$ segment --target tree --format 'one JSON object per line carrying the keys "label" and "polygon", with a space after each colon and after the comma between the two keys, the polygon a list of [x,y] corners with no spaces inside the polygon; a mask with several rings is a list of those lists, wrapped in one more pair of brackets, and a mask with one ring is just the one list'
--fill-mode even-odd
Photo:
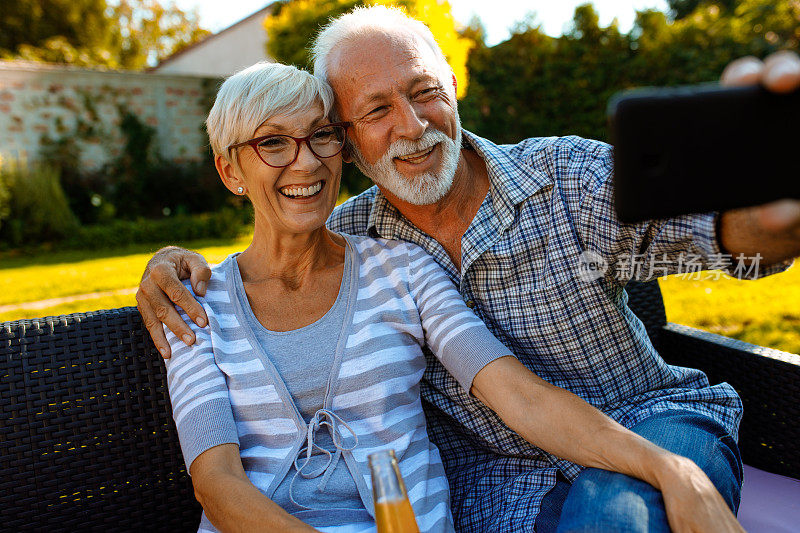
{"label": "tree", "polygon": [[469,91],[461,104],[461,116],[465,127],[500,142],[517,142],[525,137],[572,134],[601,139],[606,137],[605,111],[609,98],[617,91],[637,86],[663,86],[714,81],[718,79],[724,67],[735,58],[750,54],[761,58],[779,49],[797,49],[800,41],[800,2],[796,0],[737,0],[733,8],[725,7],[735,3],[699,1],[692,12],[676,20],[661,12],[653,10],[638,12],[634,29],[627,35],[621,35],[614,23],[605,28],[599,26],[597,15],[591,5],[579,6],[575,11],[572,30],[558,38],[550,38],[532,24],[518,27],[510,39],[491,48],[476,46],[468,61],[471,78]]}
{"label": "tree", "polygon": [[717,79],[725,65],[735,58],[747,55],[762,57],[781,49],[797,49],[800,41],[800,4],[795,0],[740,0],[733,11],[728,11],[711,2],[701,4],[690,15],[671,23],[661,14],[650,12],[640,13],[636,21],[637,45],[638,53],[632,66],[637,78],[645,80],[652,85],[669,85],[713,81]]}
{"label": "tree", "polygon": [[0,58],[10,59],[14,58],[89,66],[129,69],[141,69],[162,59],[209,34],[207,30],[200,28],[197,13],[186,13],[172,4],[166,7],[156,0],[120,0],[110,3],[105,0],[4,0],[3,16],[0,20]]}
{"label": "tree", "polygon": [[694,12],[702,5],[716,5],[723,8],[731,13],[740,2],[739,0],[668,0],[668,4],[672,15],[676,20],[682,19]]}
{"label": "tree", "polygon": [[525,137],[572,134],[602,139],[604,133],[603,109],[607,100],[626,79],[625,66],[632,54],[627,36],[621,35],[615,23],[605,28],[599,26],[597,13],[590,4],[577,7],[573,20],[573,30],[558,38],[550,37],[538,26],[531,24],[517,26],[509,40],[490,48],[476,47],[469,59],[471,82],[468,94],[462,102],[461,116],[465,127],[498,142],[517,142]]}
{"label": "tree", "polygon": [[400,7],[413,17],[424,22],[430,29],[443,51],[458,80],[460,97],[466,93],[468,83],[466,64],[469,51],[475,42],[458,34],[459,27],[452,16],[449,2],[438,0],[291,0],[281,4],[272,15],[265,20],[265,27],[268,34],[267,45],[267,53],[278,61],[308,69],[312,68],[309,48],[318,31],[332,18],[349,11],[357,5],[386,5]]}
{"label": "tree", "polygon": [[124,68],[140,69],[158,62],[209,35],[209,31],[200,27],[197,12],[184,12],[171,2],[166,8],[157,0],[120,0],[113,8],[112,19],[118,22],[118,31],[115,35],[115,40],[118,44],[121,63]]}
{"label": "tree", "polygon": [[313,39],[320,29],[330,18],[335,17],[349,11],[357,5],[363,5],[362,0],[295,0],[279,2],[272,15],[267,17],[264,23],[267,34],[267,53],[277,61],[287,64],[291,64],[310,71],[313,67],[309,49]]}

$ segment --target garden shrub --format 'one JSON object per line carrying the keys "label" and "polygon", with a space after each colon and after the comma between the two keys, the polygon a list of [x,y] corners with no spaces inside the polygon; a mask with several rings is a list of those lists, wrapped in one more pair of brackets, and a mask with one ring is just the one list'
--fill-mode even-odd
{"label": "garden shrub", "polygon": [[135,186],[131,180],[115,181],[120,184],[109,195],[109,199],[117,208],[117,216],[121,218],[152,217],[159,217],[166,213],[180,214],[201,213],[215,211],[234,204],[238,199],[224,187],[210,158],[202,161],[181,164],[159,159],[136,171]]}
{"label": "garden shrub", "polygon": [[0,156],[0,230],[2,230],[3,221],[7,218],[10,212],[9,199],[10,201],[10,194],[9,187],[6,176],[3,171],[3,167],[2,156]]}
{"label": "garden shrub", "polygon": [[6,221],[0,229],[0,236],[6,244],[13,246],[60,240],[74,231],[78,226],[78,221],[70,209],[66,196],[60,184],[60,173],[58,168],[41,162],[29,162],[24,159],[10,159],[4,162],[0,171],[9,190],[8,213]]}
{"label": "garden shrub", "polygon": [[106,223],[118,218],[129,220],[143,218],[159,218],[168,214],[206,213],[226,207],[238,207],[242,203],[225,188],[217,174],[210,152],[199,161],[177,162],[170,161],[161,156],[156,148],[155,129],[141,122],[139,118],[124,109],[120,109],[120,130],[125,139],[125,146],[117,157],[98,169],[88,170],[81,166],[81,148],[77,135],[66,135],[57,139],[43,137],[41,155],[42,159],[61,169],[62,184],[68,198],[70,207],[82,224]]}
{"label": "garden shrub", "polygon": [[108,223],[80,227],[58,246],[77,249],[117,247],[132,244],[144,244],[155,243],[163,245],[176,243],[188,240],[218,238],[235,238],[248,229],[246,222],[250,215],[241,210],[225,209],[212,213],[189,215],[180,215],[158,219],[114,220]]}

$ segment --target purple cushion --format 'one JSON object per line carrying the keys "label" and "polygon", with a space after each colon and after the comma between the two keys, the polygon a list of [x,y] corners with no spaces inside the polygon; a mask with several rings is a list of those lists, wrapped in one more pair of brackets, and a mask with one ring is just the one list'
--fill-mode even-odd
{"label": "purple cushion", "polygon": [[738,514],[739,521],[747,531],[759,533],[795,533],[800,530],[800,480],[786,477],[770,473],[745,465],[743,473],[744,477],[741,502]]}

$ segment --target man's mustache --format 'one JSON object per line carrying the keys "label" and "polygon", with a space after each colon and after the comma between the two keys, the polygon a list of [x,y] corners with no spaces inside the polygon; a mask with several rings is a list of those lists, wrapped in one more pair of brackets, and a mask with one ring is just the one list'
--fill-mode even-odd
{"label": "man's mustache", "polygon": [[391,144],[383,158],[390,160],[397,157],[404,157],[416,153],[427,150],[439,143],[451,140],[448,136],[436,128],[428,128],[418,140],[400,139]]}

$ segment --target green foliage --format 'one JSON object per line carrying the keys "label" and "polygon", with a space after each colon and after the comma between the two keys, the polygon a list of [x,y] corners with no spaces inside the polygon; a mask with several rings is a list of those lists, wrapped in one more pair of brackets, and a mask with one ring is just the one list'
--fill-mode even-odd
{"label": "green foliage", "polygon": [[105,13],[107,6],[105,0],[3,0],[3,16],[0,20],[0,54],[7,56],[19,55],[24,58],[32,59],[39,55],[45,58],[60,55],[66,62],[84,64],[101,60],[95,54],[108,46],[102,40],[112,32],[112,23]]}
{"label": "green foliage", "polygon": [[654,10],[639,12],[633,30],[627,35],[621,34],[614,24],[604,28],[599,26],[597,14],[591,4],[580,6],[575,11],[572,31],[553,39],[531,24],[519,26],[509,40],[491,48],[478,44],[471,54],[468,63],[471,79],[470,88],[460,107],[464,126],[498,142],[517,142],[526,137],[573,134],[600,139],[606,138],[605,111],[609,97],[620,90],[636,86],[659,86],[697,83],[717,80],[725,66],[735,58],[747,55],[763,57],[779,49],[797,49],[800,41],[800,3],[795,0],[741,0],[734,2],[696,2],[693,11],[672,22],[666,14]]}
{"label": "green foliage", "polygon": [[[153,146],[156,130],[140,121],[135,115],[120,108],[120,129],[125,139],[125,146],[120,156],[107,167],[104,173],[108,176],[111,189],[107,193],[115,203],[122,201],[119,205],[124,205],[129,213],[141,214],[141,202],[143,194],[147,194],[147,183],[142,179],[155,165],[157,157],[153,150]],[[149,203],[157,197],[153,196],[145,201]]]}
{"label": "green foliage", "polygon": [[672,23],[659,13],[649,12],[639,14],[636,24],[636,30],[640,35],[636,41],[637,53],[631,71],[638,85],[669,85],[712,81],[718,78],[726,64],[735,58],[747,55],[762,57],[781,49],[797,49],[800,38],[800,3],[790,0],[741,0],[732,12],[712,3],[703,3],[689,15]]}
{"label": "green foliage", "polygon": [[60,248],[82,249],[111,247],[147,243],[168,243],[196,239],[227,238],[231,239],[239,236],[247,230],[244,212],[231,209],[223,209],[217,212],[193,215],[181,215],[159,219],[114,220],[107,223],[81,227],[60,244]]}
{"label": "green foliage", "polygon": [[101,195],[115,206],[118,216],[129,219],[143,216],[152,218],[171,213],[177,214],[198,213],[216,210],[226,206],[242,206],[241,202],[231,195],[221,182],[210,156],[199,162],[179,164],[163,159],[154,151],[155,130],[141,122],[135,115],[124,112],[120,127],[126,140],[125,148],[119,158],[103,170],[108,185]]}
{"label": "green foliage", "polygon": [[628,37],[620,34],[615,24],[605,28],[599,27],[597,14],[589,4],[576,9],[573,31],[559,38],[548,37],[539,27],[520,26],[509,40],[491,48],[479,45],[472,53],[468,64],[471,74],[471,87],[462,103],[462,121],[466,127],[498,142],[515,142],[526,137],[573,134],[602,139],[604,132],[603,110],[608,99],[618,87],[627,83],[626,67],[632,54]]}
{"label": "green foliage", "polygon": [[48,241],[61,239],[73,232],[78,226],[77,220],[71,211],[60,183],[60,174],[58,169],[45,163],[31,163],[21,159],[4,161],[0,172],[3,176],[2,181],[8,185],[10,194],[8,209],[7,221],[0,229],[0,235],[4,243],[14,246],[19,246],[27,243]]}
{"label": "green foliage", "polygon": [[224,187],[210,157],[200,161],[180,164],[160,159],[143,170],[135,179],[136,186],[130,189],[132,196],[128,197],[122,187],[115,188],[110,195],[110,200],[117,208],[119,216],[126,218],[137,216],[155,217],[161,214],[179,214],[198,213],[216,210],[226,207],[241,208],[244,204],[241,198],[233,195]]}
{"label": "green foliage", "polygon": [[684,18],[696,11],[698,7],[703,6],[715,5],[728,11],[733,11],[740,2],[740,0],[668,0],[671,14],[677,20]]}
{"label": "green foliage", "polygon": [[80,126],[57,139],[43,139],[41,153],[42,159],[61,169],[63,186],[72,210],[83,224],[103,223],[118,218],[130,220],[144,217],[157,218],[170,214],[202,213],[226,207],[242,207],[242,202],[227,191],[220,181],[210,155],[199,161],[178,163],[162,158],[155,149],[155,129],[141,122],[138,117],[120,107],[120,128],[125,144],[119,156],[98,170],[86,172],[80,163],[80,141],[83,137]]}
{"label": "green foliage", "polygon": [[156,61],[164,58],[209,34],[207,30],[200,28],[196,12],[184,12],[172,3],[166,8],[157,0],[119,0],[111,2],[104,0],[3,0],[3,15],[0,19],[0,58],[15,58],[90,66],[141,70]]}
{"label": "green foliage", "polygon": [[[222,184],[210,159],[182,164],[165,160],[153,152],[155,131],[133,115],[121,110],[121,129],[126,141],[125,148],[117,159],[95,172],[81,172],[79,135],[66,135],[60,139],[48,139],[43,143],[42,162],[31,164],[14,160],[4,162],[0,169],[0,215],[7,211],[8,219],[0,228],[5,247],[16,247],[49,243],[68,247],[93,246],[108,246],[116,244],[234,235],[242,222],[227,227],[233,212],[240,219],[249,213],[240,198],[232,196]],[[6,183],[10,191],[10,202],[4,202],[2,192]],[[223,210],[220,215],[200,215],[197,219],[188,215]]]}
{"label": "green foliage", "polygon": [[2,230],[3,221],[7,219],[10,213],[10,190],[9,179],[3,171],[2,166],[3,166],[2,157],[0,157],[0,230]]}
{"label": "green foliage", "polygon": [[283,0],[278,3],[272,16],[266,18],[264,24],[268,35],[267,44],[267,53],[278,61],[283,63],[295,65],[310,71],[313,69],[309,48],[314,37],[330,18],[340,15],[350,10],[355,6],[365,4],[360,0]]}

